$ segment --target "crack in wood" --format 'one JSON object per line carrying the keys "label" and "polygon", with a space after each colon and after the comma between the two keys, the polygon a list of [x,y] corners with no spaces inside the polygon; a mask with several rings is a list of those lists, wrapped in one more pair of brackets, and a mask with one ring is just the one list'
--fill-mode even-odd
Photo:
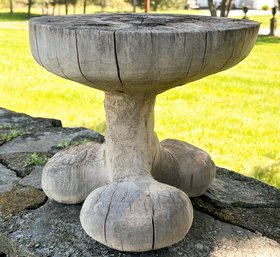
{"label": "crack in wood", "polygon": [[193,188],[193,174],[191,174],[191,178],[190,183],[191,188]]}
{"label": "crack in wood", "polygon": [[59,62],[59,60],[57,54],[57,48],[56,50],[56,58],[58,66],[61,72],[66,79],[70,79],[68,77],[64,72]]}
{"label": "crack in wood", "polygon": [[113,34],[114,44],[114,49],[115,59],[117,71],[118,77],[119,80],[121,85],[124,86],[123,83],[122,78],[121,80],[120,70],[118,57],[117,52],[116,37],[116,32],[115,30]]}
{"label": "crack in wood", "polygon": [[104,239],[107,245],[107,221],[109,213],[111,209],[111,206],[113,198],[114,195],[117,190],[117,187],[112,194],[111,197],[110,202],[108,208],[108,210],[105,217],[104,224]]}
{"label": "crack in wood", "polygon": [[155,247],[155,230],[154,215],[154,207],[152,203],[152,251]]}
{"label": "crack in wood", "polygon": [[95,84],[87,78],[84,74],[81,68],[80,62],[79,51],[78,46],[77,31],[75,30],[74,29],[75,33],[75,43],[76,47],[77,61],[78,67],[81,74],[83,78],[87,81],[92,84]]}
{"label": "crack in wood", "polygon": [[152,214],[151,212],[151,217],[152,233],[152,245],[151,249],[154,250],[155,246],[155,229],[154,214],[155,214],[154,211],[154,207],[153,198],[152,200],[150,189],[148,184],[148,197],[150,198],[151,206]]}
{"label": "crack in wood", "polygon": [[206,31],[205,38],[205,44],[203,56],[202,63],[200,70],[202,70],[202,69],[204,65],[206,56],[207,48],[208,34]]}
{"label": "crack in wood", "polygon": [[190,62],[187,72],[186,77],[187,79],[190,72],[192,66],[193,56],[193,50],[192,53]]}

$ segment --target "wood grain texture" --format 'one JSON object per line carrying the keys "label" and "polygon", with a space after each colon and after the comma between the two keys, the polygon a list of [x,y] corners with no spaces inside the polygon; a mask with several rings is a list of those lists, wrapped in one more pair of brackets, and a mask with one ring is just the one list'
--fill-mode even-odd
{"label": "wood grain texture", "polygon": [[192,196],[196,196],[204,192],[210,185],[214,176],[215,167],[209,155],[203,151],[178,140],[167,140],[159,144],[154,128],[154,116],[155,94],[131,94],[107,92],[105,96],[105,108],[107,121],[106,132],[106,140],[104,144],[91,143],[71,148],[58,153],[44,166],[42,182],[44,191],[50,198],[60,202],[70,204],[82,202],[86,198],[81,211],[81,223],[86,232],[96,240],[114,249],[125,251],[146,251],[166,247],[176,243],[184,238],[192,223],[192,207],[186,192]]}
{"label": "wood grain texture", "polygon": [[95,87],[99,89],[108,91],[113,90],[122,90],[122,83],[118,79],[118,71],[116,55],[115,50],[115,38],[114,33],[106,31],[98,30],[77,30],[77,45],[79,54],[80,66],[83,74]]}
{"label": "wood grain texture", "polygon": [[158,151],[153,164],[152,173],[153,177],[159,182],[168,184],[178,188],[185,192],[190,197],[196,197],[201,195],[209,188],[213,181],[215,176],[216,167],[209,154],[202,150],[192,145],[182,141],[173,139],[166,139],[160,143],[160,150]]}
{"label": "wood grain texture", "polygon": [[251,50],[256,39],[259,26],[258,22],[198,16],[180,15],[99,14],[95,15],[45,17],[35,18],[29,21],[31,50],[36,61],[50,71],[65,78],[105,91],[106,131],[106,142],[102,145],[94,143],[69,149],[54,156],[44,168],[42,181],[44,190],[49,197],[63,203],[79,203],[85,199],[80,217],[83,228],[94,239],[114,249],[125,251],[148,251],[169,246],[181,240],[189,230],[192,222],[193,210],[188,196],[197,196],[203,193],[212,183],[215,173],[215,166],[209,155],[200,149],[178,140],[165,140],[160,145],[154,130],[154,108],[156,95],[171,88],[190,82],[231,67],[247,56]]}
{"label": "wood grain texture", "polygon": [[61,203],[70,204],[75,204],[83,202],[88,195],[95,189],[104,185],[110,182],[109,177],[104,172],[103,145],[95,142],[91,142],[85,144],[67,149],[59,152],[52,157],[44,167],[42,174],[42,187],[44,191],[49,198]]}
{"label": "wood grain texture", "polygon": [[231,67],[245,58],[251,50],[255,41],[259,27],[258,23],[253,21],[186,15],[163,15],[123,14],[92,15],[45,17],[30,19],[30,41],[31,49],[36,60],[48,70],[58,75],[104,91],[113,91],[159,93],[171,88],[190,82]]}
{"label": "wood grain texture", "polygon": [[106,161],[107,167],[106,172],[111,173],[114,180],[149,175],[150,173],[155,153],[158,146],[154,131],[154,112],[155,96],[151,95],[149,96],[141,94],[137,95],[129,95],[122,93],[106,93],[105,98],[105,103],[106,119],[107,123],[106,128]]}
{"label": "wood grain texture", "polygon": [[148,177],[142,177],[134,180],[120,181],[97,189],[90,194],[83,205],[81,212],[81,223],[85,231],[96,240],[112,248],[123,251],[133,251],[137,252],[157,249],[172,245],[177,242],[183,239],[191,225],[193,217],[193,212],[190,200],[183,192],[173,187],[159,183]]}

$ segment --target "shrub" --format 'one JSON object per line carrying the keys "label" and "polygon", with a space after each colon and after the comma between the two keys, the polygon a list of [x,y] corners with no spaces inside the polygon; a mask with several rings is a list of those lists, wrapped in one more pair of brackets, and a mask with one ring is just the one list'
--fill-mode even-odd
{"label": "shrub", "polygon": [[264,5],[263,7],[262,5],[262,10],[269,10],[270,9],[268,5]]}

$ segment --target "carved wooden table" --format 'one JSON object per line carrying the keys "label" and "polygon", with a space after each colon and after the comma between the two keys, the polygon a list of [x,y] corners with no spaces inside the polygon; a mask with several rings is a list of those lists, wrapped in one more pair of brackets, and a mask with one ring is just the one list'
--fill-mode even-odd
{"label": "carved wooden table", "polygon": [[69,148],[58,153],[45,166],[42,179],[43,188],[48,197],[62,203],[73,204],[85,201],[81,213],[81,223],[85,231],[94,239],[112,248],[125,251],[145,251],[162,248],[173,244],[183,239],[191,226],[193,215],[192,206],[188,196],[197,196],[205,192],[212,182],[215,172],[215,165],[207,153],[187,143],[178,140],[168,139],[159,143],[154,128],[154,108],[156,95],[174,87],[179,86],[232,67],[247,56],[255,43],[259,27],[258,22],[198,16],[171,15],[100,14],[98,15],[43,17],[30,19],[30,43],[33,56],[38,63],[51,72],[64,78],[76,81],[88,86],[105,91],[106,131],[106,142],[102,144],[94,142]]}

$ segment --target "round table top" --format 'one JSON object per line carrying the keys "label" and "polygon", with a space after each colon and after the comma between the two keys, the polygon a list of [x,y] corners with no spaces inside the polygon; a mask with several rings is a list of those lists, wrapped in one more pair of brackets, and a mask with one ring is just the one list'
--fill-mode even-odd
{"label": "round table top", "polygon": [[252,21],[204,16],[160,14],[94,14],[88,15],[50,16],[34,18],[29,21],[31,50],[36,61],[48,70],[67,79],[77,81],[86,85],[106,91],[137,91],[162,92],[170,88],[190,82],[231,67],[239,62],[247,56],[251,50],[256,39],[260,23]]}
{"label": "round table top", "polygon": [[245,28],[258,26],[259,23],[254,21],[249,21],[245,19],[234,19],[213,17],[209,16],[187,15],[157,14],[94,14],[92,15],[79,15],[57,16],[46,16],[37,18],[33,18],[31,22],[34,24],[38,24],[60,29],[88,30],[117,31],[121,30],[137,32],[142,31],[162,32],[166,31],[176,33],[179,31],[186,32],[202,32],[219,31]]}

